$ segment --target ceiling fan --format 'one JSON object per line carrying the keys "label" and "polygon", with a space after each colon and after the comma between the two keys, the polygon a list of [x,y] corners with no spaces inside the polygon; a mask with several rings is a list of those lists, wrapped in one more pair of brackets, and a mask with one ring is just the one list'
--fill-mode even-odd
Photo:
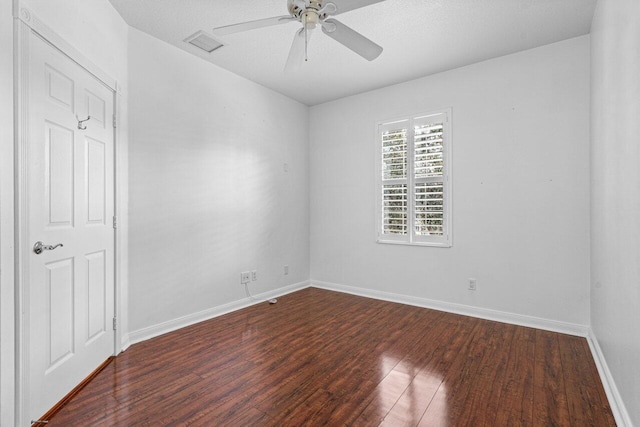
{"label": "ceiling fan", "polygon": [[298,70],[303,60],[307,60],[307,47],[312,32],[318,25],[322,28],[322,32],[369,61],[375,60],[381,53],[383,48],[356,31],[331,17],[345,12],[374,4],[385,0],[287,0],[288,15],[274,17],[214,28],[213,33],[219,35],[226,35],[296,21],[302,23],[302,28],[296,32],[285,67],[285,71],[293,71]]}

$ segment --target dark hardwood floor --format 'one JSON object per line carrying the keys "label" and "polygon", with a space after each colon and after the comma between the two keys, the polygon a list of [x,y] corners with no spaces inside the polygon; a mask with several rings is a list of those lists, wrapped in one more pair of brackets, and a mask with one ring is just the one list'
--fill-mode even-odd
{"label": "dark hardwood floor", "polygon": [[582,338],[311,288],[281,297],[276,305],[263,303],[134,345],[120,355],[50,420],[49,426],[152,426],[175,425],[206,426],[438,426],[614,426],[615,423],[586,341]]}

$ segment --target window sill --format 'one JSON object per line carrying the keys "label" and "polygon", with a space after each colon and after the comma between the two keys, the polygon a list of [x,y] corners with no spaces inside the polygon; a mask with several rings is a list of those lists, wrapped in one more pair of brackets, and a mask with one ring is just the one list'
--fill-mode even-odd
{"label": "window sill", "polygon": [[449,242],[411,242],[392,240],[377,239],[375,243],[384,244],[398,245],[413,246],[440,247],[441,248],[451,248],[452,244]]}

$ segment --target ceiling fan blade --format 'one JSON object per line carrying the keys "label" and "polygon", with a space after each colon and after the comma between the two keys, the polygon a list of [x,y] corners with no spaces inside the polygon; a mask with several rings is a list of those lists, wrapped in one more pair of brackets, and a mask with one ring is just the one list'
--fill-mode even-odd
{"label": "ceiling fan blade", "polygon": [[378,57],[382,52],[383,48],[349,27],[334,19],[327,19],[322,22],[322,31],[327,35],[345,46],[369,61],[371,61]]}
{"label": "ceiling fan blade", "polygon": [[337,10],[330,15],[335,15],[346,12],[352,10],[364,7],[380,2],[385,0],[325,0],[322,4],[324,7],[327,3],[331,3],[335,4]]}
{"label": "ceiling fan blade", "polygon": [[296,20],[292,16],[288,15],[273,17],[225,26],[214,28],[212,33],[219,35],[225,35],[237,33],[265,27],[287,23]]}
{"label": "ceiling fan blade", "polygon": [[[299,70],[302,63],[304,59],[305,49],[305,42],[304,27],[295,33],[291,48],[289,54],[285,67],[284,72],[294,72]],[[307,43],[310,37],[311,32],[307,32]]]}

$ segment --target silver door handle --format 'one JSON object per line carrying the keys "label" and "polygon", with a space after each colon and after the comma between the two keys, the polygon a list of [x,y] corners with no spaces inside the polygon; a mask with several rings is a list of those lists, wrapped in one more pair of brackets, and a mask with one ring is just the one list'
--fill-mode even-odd
{"label": "silver door handle", "polygon": [[34,244],[33,250],[36,254],[40,254],[44,251],[47,250],[53,250],[57,248],[57,247],[61,247],[63,246],[62,242],[55,245],[46,245],[42,243],[44,242],[38,241]]}

